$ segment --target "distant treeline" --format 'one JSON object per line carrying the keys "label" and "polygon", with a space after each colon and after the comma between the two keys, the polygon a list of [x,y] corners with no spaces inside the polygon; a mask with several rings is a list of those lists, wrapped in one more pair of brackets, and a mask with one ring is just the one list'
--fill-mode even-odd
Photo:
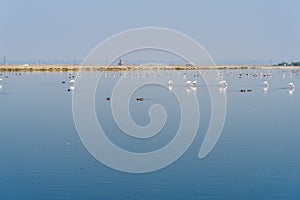
{"label": "distant treeline", "polygon": [[300,66],[300,62],[293,62],[289,63],[285,62],[280,62],[282,63],[279,63],[273,66]]}

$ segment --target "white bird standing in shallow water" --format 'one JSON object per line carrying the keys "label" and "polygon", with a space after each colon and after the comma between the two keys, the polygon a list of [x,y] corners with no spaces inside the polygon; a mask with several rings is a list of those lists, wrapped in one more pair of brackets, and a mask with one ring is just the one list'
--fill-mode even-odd
{"label": "white bird standing in shallow water", "polygon": [[187,87],[190,87],[192,82],[191,81],[187,81],[186,84]]}
{"label": "white bird standing in shallow water", "polygon": [[75,90],[75,86],[70,86],[68,90],[69,91],[74,91]]}
{"label": "white bird standing in shallow water", "polygon": [[75,86],[74,83],[75,85],[75,80],[70,80],[69,83],[69,87],[68,91],[74,91],[75,90]]}
{"label": "white bird standing in shallow water", "polygon": [[265,80],[263,84],[263,88],[265,95],[267,92],[269,87],[269,83],[266,81]]}
{"label": "white bird standing in shallow water", "polygon": [[222,86],[227,86],[228,85],[226,81],[219,81],[219,85]]}
{"label": "white bird standing in shallow water", "polygon": [[191,81],[187,81],[186,84],[186,93],[189,94],[191,90],[191,84],[192,82]]}
{"label": "white bird standing in shallow water", "polygon": [[268,89],[269,85],[267,81],[266,80],[263,84],[264,90],[265,88]]}
{"label": "white bird standing in shallow water", "polygon": [[222,87],[227,87],[228,85],[228,84],[224,79],[223,81],[219,81],[219,86]]}
{"label": "white bird standing in shallow water", "polygon": [[2,81],[4,80],[0,78],[0,90],[2,90]]}
{"label": "white bird standing in shallow water", "polygon": [[168,85],[168,89],[171,91],[173,88],[173,81],[171,80],[169,80]]}
{"label": "white bird standing in shallow water", "polygon": [[289,84],[290,89],[289,90],[289,94],[292,95],[295,89],[295,87],[293,83],[291,81]]}
{"label": "white bird standing in shallow water", "polygon": [[224,79],[223,81],[219,81],[219,90],[220,94],[225,94],[227,89],[228,84],[227,83]]}
{"label": "white bird standing in shallow water", "polygon": [[195,80],[191,82],[191,88],[195,93],[197,90],[197,80]]}
{"label": "white bird standing in shallow water", "polygon": [[191,86],[192,88],[196,88],[197,82],[197,80],[195,80],[191,82]]}

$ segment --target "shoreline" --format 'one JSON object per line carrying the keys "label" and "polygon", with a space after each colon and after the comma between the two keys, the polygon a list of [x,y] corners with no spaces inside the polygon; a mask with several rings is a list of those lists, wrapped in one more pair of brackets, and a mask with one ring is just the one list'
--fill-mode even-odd
{"label": "shoreline", "polygon": [[82,65],[66,65],[62,64],[46,65],[39,65],[18,64],[14,65],[0,65],[0,72],[59,72],[67,72],[90,71],[130,71],[153,70],[227,70],[225,69],[231,70],[238,69],[242,70],[247,69],[271,69],[269,70],[276,69],[300,69],[300,66],[281,66],[259,65],[254,66],[248,65],[228,65],[206,66],[196,66],[174,65],[158,65],[152,66],[154,65],[148,66],[133,65],[115,66],[93,65],[80,66]]}

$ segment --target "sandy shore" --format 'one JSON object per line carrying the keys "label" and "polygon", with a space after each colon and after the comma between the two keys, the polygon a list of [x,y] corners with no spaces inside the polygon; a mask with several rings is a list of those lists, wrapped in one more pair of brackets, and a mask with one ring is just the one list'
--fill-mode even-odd
{"label": "sandy shore", "polygon": [[109,66],[91,65],[87,66],[73,65],[32,65],[25,64],[21,65],[0,65],[0,72],[13,72],[17,71],[30,72],[64,72],[73,71],[71,72],[78,71],[126,71],[149,70],[202,70],[225,69],[300,69],[300,67],[290,66],[282,66],[284,67],[262,65],[250,66],[244,65],[240,66],[236,65],[229,65],[207,66],[195,66],[175,65],[166,65],[152,66],[154,65],[148,66],[131,65],[119,66]]}

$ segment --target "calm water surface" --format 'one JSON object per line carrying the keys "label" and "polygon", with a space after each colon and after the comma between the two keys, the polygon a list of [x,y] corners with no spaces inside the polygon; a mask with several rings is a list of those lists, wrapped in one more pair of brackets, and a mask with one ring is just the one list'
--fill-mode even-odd
{"label": "calm water surface", "polygon": [[[161,170],[145,174],[130,174],[117,171],[107,167],[95,159],[85,148],[78,136],[73,119],[72,110],[72,91],[68,91],[69,81],[76,74],[62,73],[1,73],[0,92],[0,199],[146,199],[300,199],[300,117],[300,79],[298,71],[288,70],[225,70],[216,78],[227,81],[227,116],[222,134],[212,152],[204,159],[199,159],[197,155],[207,129],[210,118],[210,100],[208,91],[201,77],[207,71],[201,71],[201,75],[195,71],[168,71],[114,72],[105,73],[99,84],[105,87],[96,91],[96,111],[99,122],[111,140],[120,147],[135,152],[148,152],[162,147],[170,141],[178,128],[180,120],[180,107],[173,94],[167,88],[156,85],[143,86],[134,92],[129,102],[129,107],[132,118],[138,125],[144,126],[148,124],[150,119],[147,113],[150,106],[154,104],[160,104],[164,106],[168,114],[166,123],[160,134],[146,141],[129,137],[116,126],[111,113],[110,104],[105,98],[110,97],[115,83],[119,78],[126,75],[135,79],[141,79],[145,76],[167,77],[171,80],[174,73],[179,73],[188,80],[198,80],[196,95],[199,101],[201,116],[197,137],[186,153],[173,164]],[[268,81],[269,85],[268,91],[263,90],[263,81]],[[294,82],[295,90],[290,91],[289,82]],[[173,84],[178,87],[185,91],[185,86]],[[145,101],[135,101],[142,96]],[[215,89],[219,89],[217,85],[212,85]],[[242,93],[241,90],[250,90]]]}

